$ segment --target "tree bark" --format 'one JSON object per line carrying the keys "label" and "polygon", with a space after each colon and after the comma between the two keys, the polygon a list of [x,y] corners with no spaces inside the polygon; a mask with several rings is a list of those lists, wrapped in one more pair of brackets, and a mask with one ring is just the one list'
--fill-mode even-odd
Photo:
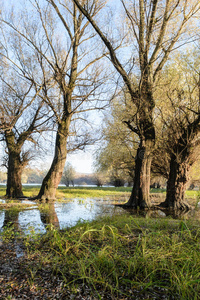
{"label": "tree bark", "polygon": [[15,136],[12,130],[10,132],[10,130],[5,132],[6,143],[8,150],[8,152],[7,181],[6,196],[9,198],[18,198],[23,197],[22,186],[21,180],[22,172],[27,163],[27,161],[25,161],[20,157],[21,151],[23,144],[21,141],[15,139]]}
{"label": "tree bark", "polygon": [[138,208],[142,209],[149,208],[151,207],[151,203],[149,195],[150,189],[150,174],[151,170],[152,152],[152,142],[153,141],[149,140],[148,141],[140,143],[140,145],[137,151],[137,153],[135,163],[135,176],[134,183],[131,195],[129,200],[125,205],[125,206],[134,208]]}
{"label": "tree bark", "polygon": [[130,199],[125,205],[130,207],[143,209],[151,207],[151,203],[149,195],[150,191],[150,178],[151,170],[152,154],[154,149],[155,141],[155,127],[153,119],[153,114],[155,103],[153,96],[152,85],[150,82],[150,76],[148,73],[148,67],[147,70],[145,68],[141,81],[140,89],[138,92],[138,98],[136,102],[138,108],[138,112],[137,133],[140,139],[140,144],[138,149],[136,158],[135,163],[135,178],[133,188]]}
{"label": "tree bark", "polygon": [[67,140],[69,132],[69,128],[70,124],[71,116],[69,116],[59,124],[58,127],[56,139],[55,149],[53,161],[51,166],[47,174],[43,180],[38,196],[35,198],[44,201],[48,201],[55,200],[56,196],[56,190],[61,179],[63,172],[66,160],[67,154]]}
{"label": "tree bark", "polygon": [[185,196],[186,186],[189,179],[188,173],[189,171],[190,165],[188,161],[184,160],[180,162],[177,160],[177,156],[174,154],[171,155],[169,177],[167,183],[167,189],[166,200],[162,203],[159,205],[162,207],[177,210],[187,210],[191,207],[186,203],[185,202]]}
{"label": "tree bark", "polygon": [[21,161],[20,157],[20,153],[13,151],[12,150],[9,154],[8,166],[7,177],[7,183],[6,196],[9,198],[18,198],[23,197],[22,187],[21,178],[24,167]]}

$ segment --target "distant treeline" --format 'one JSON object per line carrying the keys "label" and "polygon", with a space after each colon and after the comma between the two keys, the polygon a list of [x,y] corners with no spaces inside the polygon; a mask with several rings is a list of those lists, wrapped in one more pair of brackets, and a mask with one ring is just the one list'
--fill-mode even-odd
{"label": "distant treeline", "polygon": [[[37,169],[26,168],[23,173],[22,176],[22,183],[27,184],[41,184],[43,179],[47,172],[47,170],[43,170]],[[73,181],[74,185],[95,185],[97,184],[97,180],[96,179],[95,174],[82,174],[76,173],[74,178]],[[7,172],[2,170],[1,172],[0,170],[0,183],[6,183],[7,177]],[[65,184],[63,183],[61,179],[61,183]]]}

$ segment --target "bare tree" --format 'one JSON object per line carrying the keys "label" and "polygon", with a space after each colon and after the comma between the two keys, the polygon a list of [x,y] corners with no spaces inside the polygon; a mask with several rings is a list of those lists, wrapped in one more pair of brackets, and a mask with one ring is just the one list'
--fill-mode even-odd
{"label": "bare tree", "polygon": [[157,81],[159,77],[160,72],[168,59],[171,52],[176,48],[188,42],[186,38],[186,25],[199,10],[200,5],[198,1],[176,0],[178,1],[167,0],[163,1],[153,0],[146,1],[142,0],[138,1],[121,1],[128,23],[128,28],[132,42],[132,48],[137,49],[138,53],[138,58],[133,61],[138,62],[139,72],[139,77],[137,85],[132,81],[131,70],[133,66],[129,66],[129,70],[119,61],[115,49],[116,45],[114,45],[106,34],[100,28],[93,17],[90,12],[90,8],[95,6],[100,2],[95,0],[85,1],[72,0],[87,18],[107,48],[110,54],[110,60],[123,79],[126,85],[131,98],[136,107],[136,112],[131,118],[126,121],[128,127],[140,137],[140,143],[137,153],[134,184],[131,196],[126,206],[145,208],[151,206],[149,197],[150,173],[152,158],[152,152],[155,142],[155,129],[153,117],[155,105],[155,101],[153,93]]}
{"label": "bare tree", "polygon": [[[102,74],[105,74],[100,63],[100,59],[104,56],[95,51],[97,44],[93,44],[92,41],[96,42],[94,32],[88,29],[89,22],[86,19],[79,11],[73,3],[49,0],[44,2],[35,0],[31,3],[33,11],[23,11],[20,22],[13,20],[13,13],[9,20],[3,19],[4,25],[15,33],[19,51],[22,49],[20,59],[23,63],[25,72],[28,79],[38,88],[42,86],[40,96],[46,104],[50,107],[54,114],[54,119],[57,125],[54,157],[49,171],[44,179],[39,193],[37,197],[39,199],[49,200],[55,198],[56,189],[61,179],[67,155],[67,143],[72,135],[75,135],[75,140],[76,147],[83,147],[90,142],[88,134],[84,140],[77,133],[77,125],[71,136],[72,128],[72,122],[77,122],[78,115],[85,119],[84,114],[96,109],[101,109],[105,105],[105,101],[99,101],[102,87],[106,79]],[[25,50],[33,53],[34,58],[33,62],[39,70],[38,74],[30,73],[27,67],[26,54]],[[100,8],[96,7],[90,11],[93,17]],[[77,140],[82,146],[76,144]],[[88,56],[91,51],[92,55]]]}
{"label": "bare tree", "polygon": [[75,175],[76,173],[74,168],[73,167],[70,163],[67,163],[64,169],[64,170],[61,182],[65,184],[68,188],[71,183],[74,187],[74,183]]}
{"label": "bare tree", "polygon": [[13,74],[6,68],[7,73],[5,77],[1,75],[0,80],[1,91],[0,96],[1,127],[0,133],[1,137],[1,141],[5,141],[7,156],[6,154],[7,179],[7,183],[6,196],[10,198],[18,198],[23,196],[21,179],[22,173],[24,169],[32,157],[33,155],[33,150],[29,150],[35,145],[37,145],[37,140],[42,132],[47,129],[45,124],[50,116],[48,116],[48,110],[43,107],[43,102],[38,96],[39,91],[35,90],[31,84],[20,77],[15,73]]}

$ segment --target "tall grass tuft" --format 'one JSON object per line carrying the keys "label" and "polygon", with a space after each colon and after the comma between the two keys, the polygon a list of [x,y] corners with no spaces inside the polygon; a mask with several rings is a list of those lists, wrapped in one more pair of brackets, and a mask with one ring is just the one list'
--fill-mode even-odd
{"label": "tall grass tuft", "polygon": [[82,223],[69,230],[59,231],[53,227],[49,228],[47,234],[41,237],[36,244],[32,245],[29,255],[34,256],[37,252],[38,268],[45,268],[45,265],[51,266],[52,276],[59,276],[64,283],[63,289],[69,289],[74,293],[81,290],[83,296],[88,288],[94,296],[100,299],[108,292],[115,300],[119,297],[127,297],[132,300],[133,295],[144,297],[154,297],[156,300],[166,295],[167,299],[199,299],[200,289],[200,231],[197,225],[187,222],[169,219],[167,220],[147,220],[124,216],[118,216],[113,218],[107,218],[89,223]]}

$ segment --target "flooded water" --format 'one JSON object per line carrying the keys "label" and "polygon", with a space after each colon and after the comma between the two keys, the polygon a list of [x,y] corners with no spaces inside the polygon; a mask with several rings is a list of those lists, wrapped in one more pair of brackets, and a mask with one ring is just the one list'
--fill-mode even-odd
{"label": "flooded water", "polygon": [[[11,224],[15,226],[15,228],[25,234],[30,234],[32,230],[36,233],[45,233],[46,231],[47,225],[51,224],[60,229],[68,228],[74,226],[80,221],[87,221],[94,220],[102,216],[110,216],[120,214],[129,214],[138,216],[138,212],[131,210],[125,210],[121,207],[113,205],[107,201],[101,201],[90,199],[81,200],[79,199],[74,199],[70,201],[66,201],[66,203],[60,202],[49,203],[49,204],[38,205],[34,202],[22,200],[21,203],[27,204],[31,204],[31,206],[20,210],[14,209],[13,210],[7,209],[0,210],[0,230],[2,231]],[[168,213],[158,210],[151,211],[143,212],[139,216],[149,218],[164,218],[168,216]],[[172,217],[200,219],[200,208],[194,211],[190,211],[183,215],[172,215]],[[0,200],[1,203],[5,203],[5,200]]]}
{"label": "flooded water", "polygon": [[[0,211],[0,230],[2,231],[7,225],[12,224],[18,229],[25,234],[29,234],[33,229],[35,233],[45,233],[47,225],[52,224],[56,227],[62,229],[71,227],[75,225],[80,221],[88,221],[93,220],[101,216],[109,215],[110,216],[125,213],[123,209],[119,207],[100,201],[89,199],[83,200],[75,199],[65,203],[61,202],[57,202],[40,205],[37,206],[36,203],[32,202],[33,206],[26,208],[21,211],[15,211],[4,209]],[[30,204],[30,201],[21,201],[21,203],[26,203]],[[1,202],[5,203],[5,200],[1,200]]]}

